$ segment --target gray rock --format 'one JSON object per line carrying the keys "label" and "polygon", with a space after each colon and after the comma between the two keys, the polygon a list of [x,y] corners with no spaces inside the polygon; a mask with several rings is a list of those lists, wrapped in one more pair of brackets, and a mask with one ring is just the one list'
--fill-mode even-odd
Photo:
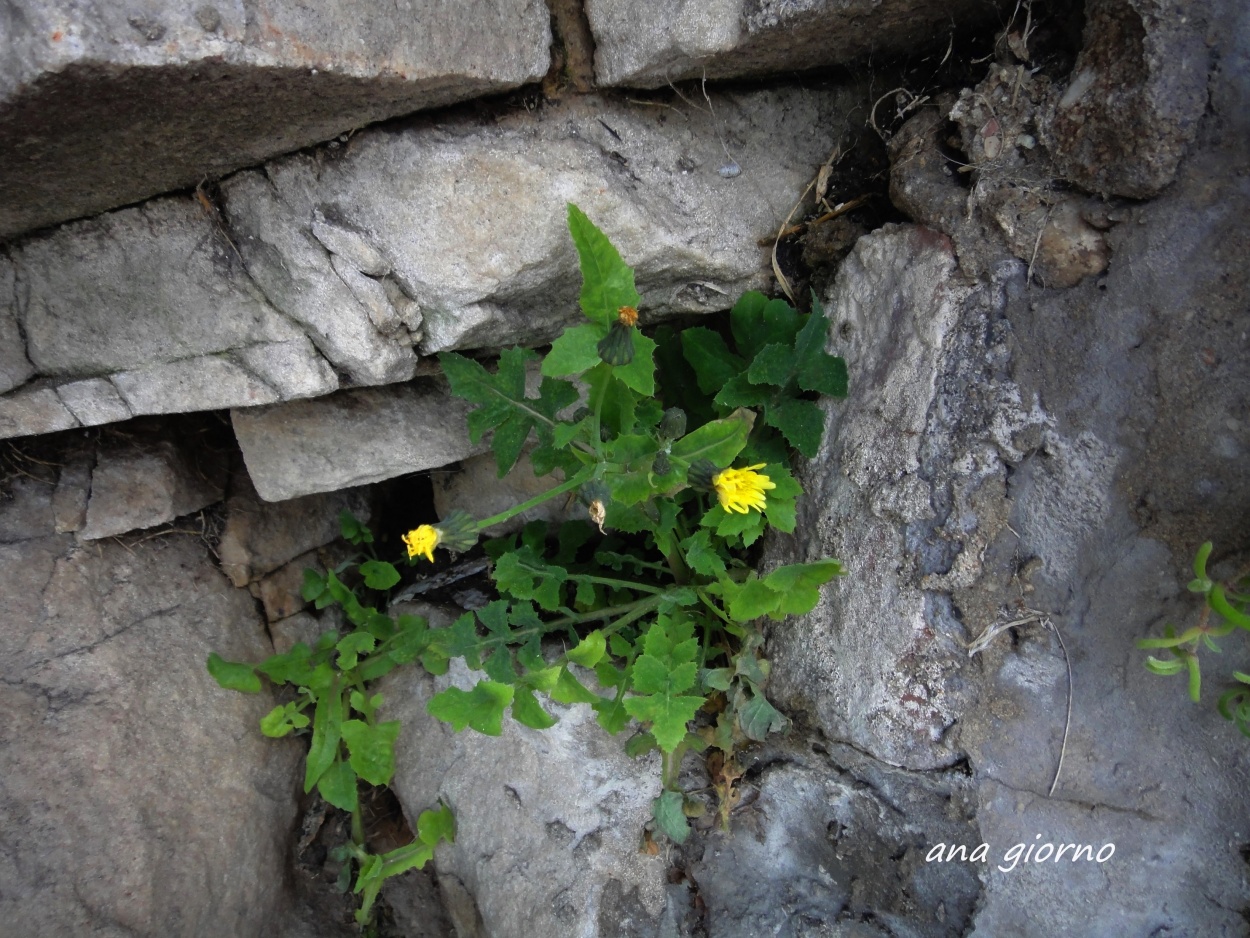
{"label": "gray rock", "polygon": [[0,395],[22,384],[34,374],[34,369],[25,353],[25,344],[18,324],[16,283],[14,267],[8,257],[0,257]]}
{"label": "gray rock", "polygon": [[1208,75],[1212,60],[1207,38],[1209,4],[1199,3],[1186,8],[1185,15],[1177,15],[1159,0],[1091,0],[1085,12],[1084,46],[1054,111],[1039,127],[1063,174],[1090,192],[1141,199],[1157,195],[1174,177],[1181,158],[1197,136],[1200,119],[1207,105]]}
{"label": "gray rock", "polygon": [[464,893],[449,908],[453,922],[470,924],[480,915],[482,934],[503,938],[526,935],[602,934],[601,907],[612,892],[633,894],[654,933],[665,904],[665,863],[638,850],[640,837],[659,787],[658,758],[628,759],[619,739],[610,737],[598,726],[588,705],[550,706],[561,722],[547,731],[532,730],[506,718],[502,737],[488,737],[469,731],[457,734],[424,711],[430,695],[452,684],[469,689],[478,679],[457,660],[446,677],[434,679],[416,669],[397,670],[377,685],[385,700],[385,718],[403,720],[393,786],[411,818],[440,800],[452,807],[457,819],[456,844],[439,846],[434,859],[440,881],[453,877]]}
{"label": "gray rock", "polygon": [[952,3],[936,3],[931,0],[761,0],[720,0],[698,4],[669,4],[656,0],[641,4],[627,0],[587,0],[586,9],[595,44],[595,75],[602,86],[657,87],[685,79],[760,76],[845,64],[869,55],[917,49],[958,29],[994,21],[994,5],[963,0]]}
{"label": "gray rock", "polygon": [[345,391],[323,398],[231,412],[234,429],[252,480],[260,497],[267,501],[280,501],[319,492],[329,492],[448,464],[486,450],[485,444],[470,444],[465,426],[469,406],[439,386],[423,382],[396,386]]}
{"label": "gray rock", "polygon": [[[357,383],[372,385],[406,380],[414,374],[416,359],[411,349],[380,334],[367,306],[335,270],[331,255],[312,234],[313,212],[311,185],[305,174],[312,158],[294,157],[276,163],[263,173],[252,171],[239,174],[223,184],[231,225],[251,276],[277,308],[304,327],[317,346],[334,364],[348,372]],[[376,302],[377,296],[366,294],[366,301]]]}
{"label": "gray rock", "polygon": [[549,14],[545,4],[531,0],[446,4],[425,0],[391,3],[330,2],[311,7],[291,0],[273,0],[258,11],[233,3],[179,4],[158,0],[124,6],[103,2],[77,4],[19,0],[5,14],[6,53],[0,77],[0,237],[94,213],[202,181],[329,138],[380,119],[509,89],[542,77],[549,65]]}
{"label": "gray rock", "polygon": [[91,487],[91,478],[94,459],[85,455],[72,458],[61,468],[53,495],[52,504],[55,534],[77,532],[84,526]]}
{"label": "gray rock", "polygon": [[276,391],[226,356],[209,355],[180,361],[152,365],[145,368],[115,373],[111,379],[130,410],[136,414],[160,414],[219,409],[274,403],[281,399]]}
{"label": "gray rock", "polygon": [[100,445],[91,478],[91,492],[84,524],[78,535],[84,540],[99,539],[163,524],[223,499],[226,474],[224,461],[210,453],[194,452],[174,441],[163,439],[120,442],[107,438]]}
{"label": "gray rock", "polygon": [[78,426],[78,421],[62,402],[56,391],[49,387],[22,388],[0,398],[0,439],[48,433]]}
{"label": "gray rock", "polygon": [[[709,108],[676,99],[672,107],[648,107],[616,99],[578,97],[531,112],[505,112],[485,126],[474,115],[450,116],[394,132],[358,134],[342,156],[320,153],[277,160],[264,172],[243,172],[222,184],[227,215],[250,273],[277,307],[306,326],[323,354],[364,384],[395,380],[410,374],[410,350],[378,335],[396,329],[376,286],[382,286],[402,321],[396,295],[420,307],[423,355],[452,348],[542,343],[577,319],[578,260],[566,229],[566,202],[576,202],[609,235],[636,270],[645,316],[724,309],[745,289],[766,286],[767,258],[758,242],[773,236],[829,151],[828,125],[841,125],[866,96],[866,89],[819,85],[711,95]],[[731,177],[718,171],[732,162],[740,173]]]}
{"label": "gray rock", "polygon": [[220,689],[203,667],[210,650],[236,660],[257,660],[271,651],[250,596],[234,589],[217,573],[199,538],[175,535],[129,546],[106,542],[78,551],[71,535],[52,535],[50,524],[40,538],[0,546],[0,616],[6,624],[0,639],[0,703],[6,716],[0,731],[0,904],[6,932],[23,935],[252,935],[277,933],[289,911],[281,871],[295,818],[300,754],[298,742],[264,739],[256,722],[274,704],[270,694],[251,696]]}
{"label": "gray rock", "polygon": [[81,426],[93,426],[126,420],[134,415],[120,395],[116,386],[107,378],[90,378],[57,386],[56,393]]}
{"label": "gray rock", "polygon": [[232,491],[226,505],[226,523],[217,549],[223,571],[237,587],[243,587],[257,579],[282,567],[297,557],[340,537],[339,514],[346,510],[365,523],[371,517],[367,493],[359,490],[316,494],[273,503],[260,500],[247,474],[237,472],[232,482]]}
{"label": "gray rock", "polygon": [[303,333],[274,309],[257,290],[235,257],[233,248],[193,198],[177,197],[160,199],[61,228],[48,235],[27,241],[14,251],[25,300],[23,318],[29,354],[40,375],[77,377],[104,374],[209,355],[262,342],[292,341]]}
{"label": "gray rock", "polygon": [[251,584],[251,592],[262,604],[267,621],[271,623],[294,616],[302,611],[307,605],[301,594],[304,569],[321,569],[315,552],[308,552]]}

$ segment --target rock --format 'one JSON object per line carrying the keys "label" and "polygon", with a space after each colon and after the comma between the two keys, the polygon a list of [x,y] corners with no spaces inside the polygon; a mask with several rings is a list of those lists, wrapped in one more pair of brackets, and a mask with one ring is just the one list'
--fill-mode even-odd
{"label": "rock", "polygon": [[654,934],[665,905],[665,863],[639,851],[643,826],[650,817],[650,802],[659,792],[658,758],[628,759],[619,740],[601,730],[588,705],[550,706],[561,722],[546,731],[531,730],[506,717],[502,737],[487,737],[471,731],[459,733],[425,713],[425,703],[433,693],[452,684],[469,689],[478,679],[457,660],[446,677],[432,678],[417,669],[397,669],[379,683],[385,718],[404,722],[396,748],[396,774],[392,785],[411,819],[441,799],[455,811],[457,823],[456,844],[439,846],[434,857],[440,882],[454,878],[452,902],[447,904],[453,923],[469,925],[479,916],[484,927],[477,934],[499,936],[620,933],[603,908],[611,891],[632,895]]}
{"label": "rock", "polygon": [[55,390],[48,387],[24,387],[0,398],[0,439],[48,433],[71,428],[78,426],[78,422],[61,401]]}
{"label": "rock", "polygon": [[34,374],[34,370],[25,353],[23,341],[18,323],[15,284],[15,271],[9,258],[0,258],[0,395],[21,385]]}
{"label": "rock", "polygon": [[450,464],[487,448],[469,443],[466,426],[469,405],[426,381],[392,387],[344,391],[322,399],[231,412],[234,429],[251,478],[262,500],[280,501],[319,492],[329,492]]}
{"label": "rock", "polygon": [[107,438],[99,445],[95,466],[91,475],[91,492],[84,524],[78,535],[84,540],[94,540],[163,524],[222,500],[225,494],[226,466],[221,457],[173,440],[153,438],[139,440]]}
{"label": "rock", "polygon": [[54,501],[55,484],[52,479],[37,476],[7,475],[0,478],[0,524],[0,544],[11,544],[45,535],[53,531],[55,514]]}
{"label": "rock", "polygon": [[267,621],[272,622],[296,615],[308,605],[301,595],[304,570],[309,568],[320,569],[316,553],[309,552],[252,584],[252,593],[261,601]]}
{"label": "rock", "polygon": [[25,935],[276,935],[291,904],[281,877],[295,815],[301,756],[298,742],[263,738],[256,722],[274,704],[270,693],[254,696],[220,689],[203,667],[210,650],[236,660],[257,660],[271,651],[251,598],[230,586],[214,567],[198,537],[175,535],[126,546],[106,541],[76,551],[72,535],[53,535],[50,522],[40,537],[0,547],[0,616],[6,624],[0,639],[0,704],[6,716],[0,731],[0,906],[7,932]]}
{"label": "rock", "polygon": [[627,0],[587,0],[586,11],[595,42],[595,73],[600,85],[655,88],[686,79],[714,79],[752,77],[840,65],[876,54],[918,49],[959,28],[974,28],[994,18],[994,6],[963,1],[941,4],[925,0],[800,0],[721,0],[696,7],[651,2],[643,9]]}
{"label": "rock", "polygon": [[1084,46],[1054,111],[1041,126],[1042,138],[1050,148],[1063,175],[1091,192],[1141,199],[1155,196],[1173,179],[1182,156],[1195,139],[1208,99],[1208,75],[1212,59],[1207,37],[1208,4],[1194,4],[1179,16],[1160,0],[1092,0],[1086,7]]}
{"label": "rock", "polygon": [[[524,454],[510,472],[500,480],[494,455],[489,453],[464,460],[457,471],[438,471],[431,473],[435,510],[439,518],[446,518],[453,510],[461,509],[478,518],[485,518],[501,512],[549,490],[560,482],[551,476],[536,477],[529,456]],[[587,518],[585,505],[566,493],[525,511],[509,521],[492,526],[484,531],[485,536],[493,537],[518,530],[530,521],[541,520],[558,523],[575,518]]]}
{"label": "rock", "polygon": [[292,560],[340,537],[340,513],[347,511],[364,523],[370,519],[370,509],[367,491],[357,490],[314,494],[273,503],[261,500],[247,474],[239,472],[232,479],[232,490],[226,506],[226,523],[217,549],[223,571],[237,587],[242,587],[286,565]]}
{"label": "rock", "polygon": [[960,937],[968,932],[981,890],[977,864],[925,862],[929,851],[938,844],[965,845],[964,859],[982,842],[974,817],[976,802],[970,778],[957,771],[919,774],[892,769],[841,745],[801,747],[789,742],[755,757],[762,769],[741,785],[744,805],[733,813],[729,832],[714,831],[685,848],[684,866],[701,901],[707,933],[728,937],[820,934],[811,924],[874,921],[890,929],[880,933]]}
{"label": "rock", "polygon": [[[958,623],[935,623],[932,601],[920,587],[914,541],[920,531],[944,520],[935,509],[931,463],[934,454],[926,452],[930,413],[939,394],[939,376],[970,291],[958,281],[950,242],[923,228],[888,226],[858,241],[825,304],[838,352],[849,361],[851,396],[844,402],[830,402],[822,451],[798,473],[807,491],[799,529],[806,532],[802,541],[781,541],[777,551],[791,561],[833,556],[847,564],[849,575],[828,589],[819,607],[802,626],[775,628],[772,637],[774,669],[769,691],[787,706],[811,710],[821,729],[833,739],[845,740],[889,764],[918,769],[948,767],[963,756],[946,731],[956,721],[964,701],[960,686],[965,654],[950,633]],[[992,478],[1002,467],[983,458],[969,467],[969,484]]]}
{"label": "rock", "polygon": [[335,2],[310,7],[290,0],[274,0],[255,12],[229,3],[181,4],[153,0],[141,9],[94,2],[69,9],[32,0],[19,0],[8,16],[8,51],[0,72],[0,238],[197,184],[385,118],[502,91],[542,78],[549,63],[549,14],[545,4],[531,0],[446,4],[425,0],[400,4]]}
{"label": "rock", "polygon": [[60,228],[50,234],[25,241],[13,252],[25,299],[23,319],[29,356],[40,374],[57,377],[92,376],[185,360],[259,343],[294,340],[304,335],[265,300],[236,259],[229,243],[192,197],[164,198]]}
{"label": "rock", "polygon": [[81,426],[92,426],[126,420],[133,416],[130,408],[119,394],[118,389],[110,380],[102,378],[90,378],[57,386],[56,392],[61,401]]}
{"label": "rock", "polygon": [[84,526],[91,487],[93,459],[85,455],[73,458],[62,467],[54,490],[52,502],[55,534],[77,532]]}
{"label": "rock", "polygon": [[306,610],[287,617],[270,621],[268,626],[275,654],[285,654],[299,641],[311,647],[315,645],[317,638],[332,627]]}
{"label": "rock", "polygon": [[[543,343],[577,320],[577,258],[566,228],[566,202],[576,202],[609,236],[636,270],[645,316],[726,309],[743,290],[766,285],[767,258],[759,242],[774,235],[786,212],[828,155],[827,125],[841,123],[867,96],[862,88],[818,84],[739,93],[710,93],[714,114],[676,99],[672,107],[649,107],[615,98],[578,97],[528,112],[502,112],[487,126],[474,114],[449,114],[435,123],[418,121],[401,130],[357,134],[344,154],[298,154],[223,182],[226,217],[250,273],[277,308],[305,326],[328,358],[363,383],[401,380],[411,373],[411,352],[401,341],[379,344],[379,335],[405,320],[403,302],[419,306],[422,355],[448,349]],[[732,162],[737,174],[721,173]]]}

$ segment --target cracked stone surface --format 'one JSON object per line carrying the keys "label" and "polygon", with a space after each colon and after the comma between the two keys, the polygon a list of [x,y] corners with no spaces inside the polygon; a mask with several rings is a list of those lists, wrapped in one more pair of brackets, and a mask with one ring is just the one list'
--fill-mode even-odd
{"label": "cracked stone surface", "polygon": [[942,3],[925,0],[716,0],[702,3],[666,3],[660,0],[586,0],[586,11],[595,42],[595,76],[601,85],[653,88],[688,79],[717,79],[767,75],[846,64],[871,55],[921,48],[956,29],[973,28],[995,22],[995,4],[959,0]]}
{"label": "cracked stone surface", "polygon": [[107,540],[80,550],[72,534],[53,534],[52,485],[18,476],[4,480],[0,514],[0,615],[5,625],[0,637],[0,703],[6,716],[0,729],[0,909],[7,932],[25,935],[248,935],[277,933],[290,905],[282,880],[269,874],[283,866],[293,820],[300,758],[298,743],[263,739],[255,723],[273,703],[268,694],[252,696],[220,690],[202,664],[212,649],[232,659],[255,659],[269,653],[269,642],[250,596],[231,587],[213,565],[199,537],[170,536],[127,545]]}
{"label": "cracked stone surface", "polygon": [[185,4],[153,0],[118,5],[107,0],[14,0],[0,14],[5,50],[0,70],[0,238],[184,188],[392,116],[504,91],[541,78],[549,68],[549,9],[539,0],[443,3],[436,0],[337,0],[311,5],[289,0]]}
{"label": "cracked stone surface", "polygon": [[[638,850],[643,826],[650,816],[650,801],[659,793],[659,763],[656,755],[631,761],[619,743],[599,728],[588,705],[553,706],[561,721],[547,731],[530,730],[506,716],[502,737],[487,737],[472,731],[459,733],[425,713],[425,701],[447,685],[471,688],[478,678],[457,659],[446,677],[433,678],[416,669],[398,669],[379,683],[385,718],[404,721],[396,749],[396,773],[393,786],[412,818],[441,799],[457,813],[457,843],[440,847],[434,858],[446,905],[469,927],[480,917],[481,931],[460,933],[496,936],[623,934],[617,906],[632,908],[643,934],[654,934],[665,907],[666,863]],[[424,606],[401,610],[426,615],[434,625],[450,624],[450,617]]]}

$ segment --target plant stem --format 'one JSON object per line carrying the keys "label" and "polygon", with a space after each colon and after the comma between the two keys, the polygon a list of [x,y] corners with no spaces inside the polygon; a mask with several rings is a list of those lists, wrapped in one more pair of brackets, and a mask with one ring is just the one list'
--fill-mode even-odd
{"label": "plant stem", "polygon": [[556,496],[577,488],[590,478],[593,471],[590,466],[584,470],[577,473],[571,478],[547,491],[536,496],[511,508],[478,522],[478,530],[483,530],[494,525],[509,520],[522,512],[541,504]]}
{"label": "plant stem", "polygon": [[650,586],[632,581],[628,581],[582,574],[570,575],[570,579],[603,585],[617,588],[626,589],[654,594],[665,593],[664,589]]}

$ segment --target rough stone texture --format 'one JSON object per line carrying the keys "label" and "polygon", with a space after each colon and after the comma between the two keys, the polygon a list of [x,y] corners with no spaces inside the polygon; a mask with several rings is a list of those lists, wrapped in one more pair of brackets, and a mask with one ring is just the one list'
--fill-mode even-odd
{"label": "rough stone texture", "polygon": [[549,14],[545,4],[534,0],[445,4],[434,0],[335,2],[312,5],[286,0],[240,3],[179,4],[161,0],[130,3],[15,0],[0,15],[5,50],[0,64],[0,238],[181,188],[360,127],[375,120],[511,88],[542,77],[549,63]]}
{"label": "rough stone texture", "polygon": [[106,541],[79,551],[71,534],[53,535],[50,486],[19,478],[3,483],[9,499],[0,502],[0,617],[6,625],[0,633],[0,709],[0,911],[6,933],[21,935],[251,936],[277,933],[290,904],[280,876],[296,808],[300,750],[295,742],[264,739],[256,722],[274,704],[268,695],[252,696],[220,690],[202,665],[211,649],[233,659],[257,659],[271,652],[250,597],[232,588],[214,567],[199,538],[175,535],[126,546]]}
{"label": "rough stone texture", "polygon": [[[1189,705],[1181,685],[1146,673],[1136,639],[1195,622],[1199,611],[1183,586],[1197,544],[1211,538],[1225,574],[1245,565],[1250,443],[1250,345],[1243,312],[1250,281],[1241,259],[1250,248],[1250,187],[1243,170],[1250,79],[1247,10],[1228,3],[1210,41],[1222,65],[1212,85],[1212,107],[1172,185],[1151,204],[1118,207],[1105,232],[1111,260],[1105,273],[1064,290],[1031,287],[1023,261],[1005,261],[1001,243],[989,244],[977,260],[990,271],[977,282],[950,266],[907,291],[898,273],[934,263],[935,242],[907,241],[902,228],[870,235],[849,258],[831,295],[837,349],[850,360],[852,397],[830,407],[826,451],[803,472],[812,498],[798,527],[817,533],[816,545],[774,540],[770,556],[780,559],[844,549],[852,570],[811,618],[772,629],[772,690],[785,702],[813,713],[826,731],[891,761],[965,756],[975,789],[976,823],[990,861],[974,867],[985,887],[972,921],[974,936],[1080,934],[1244,934],[1246,812],[1243,794],[1250,779],[1250,750],[1214,708],[1212,686],[1249,660],[1243,643],[1226,643],[1223,659],[1205,654],[1204,703]],[[1116,845],[1109,860],[1010,864],[1008,848],[1049,844]],[[874,677],[889,666],[905,680],[875,713]],[[850,669],[868,675],[868,707],[841,682]],[[880,423],[900,399],[911,397],[910,419]],[[938,346],[917,355],[918,325],[924,325]],[[954,211],[981,210],[975,186]],[[908,714],[914,721],[909,751],[899,730]],[[837,531],[833,522],[856,514],[853,531]],[[869,341],[886,327],[897,331],[891,343]],[[1064,749],[1069,691],[1073,717]],[[940,743],[924,733],[945,726]],[[910,632],[893,626],[911,616]]]}
{"label": "rough stone texture", "polygon": [[369,522],[370,508],[367,493],[359,490],[309,495],[272,504],[260,499],[247,473],[236,472],[231,483],[232,490],[226,506],[226,523],[217,549],[223,571],[237,587],[242,587],[267,574],[279,569],[300,555],[329,543],[340,536],[339,514],[346,510],[363,522]]}
{"label": "rough stone texture", "polygon": [[86,516],[91,487],[91,480],[94,457],[73,456],[61,469],[57,480],[52,503],[55,534],[67,533],[79,531],[86,522]]}
{"label": "rough stone texture", "polygon": [[[363,308],[338,271],[345,263],[388,295],[421,308],[421,351],[548,341],[577,317],[577,258],[566,229],[566,202],[575,202],[608,233],[636,272],[645,315],[722,309],[747,288],[764,287],[768,258],[758,243],[776,230],[831,148],[839,130],[867,94],[853,88],[812,86],[710,95],[714,114],[674,98],[672,107],[646,107],[615,98],[581,97],[528,112],[507,111],[484,125],[478,115],[448,115],[435,123],[419,118],[402,131],[361,133],[343,150],[301,154],[231,178],[223,184],[226,216],[248,269],[277,308],[307,326],[331,361],[342,362],[316,332],[346,327],[343,310]],[[360,351],[378,369],[395,368],[395,377],[374,377],[370,383],[402,377],[402,360]],[[361,334],[378,336],[372,320],[361,312]]]}
{"label": "rough stone texture", "polygon": [[56,391],[48,387],[22,388],[0,398],[0,438],[26,436],[53,432],[76,427],[79,423],[62,402]]}
{"label": "rough stone texture", "polygon": [[[447,677],[433,678],[416,669],[396,670],[379,684],[386,719],[403,720],[393,786],[411,818],[441,799],[457,813],[457,843],[439,847],[434,861],[452,922],[471,926],[480,915],[482,930],[459,932],[494,936],[623,934],[618,916],[599,917],[614,895],[629,897],[653,935],[665,905],[665,863],[639,851],[640,836],[659,788],[659,764],[654,756],[631,761],[624,753],[620,741],[602,731],[588,705],[550,706],[561,722],[547,731],[531,730],[506,717],[502,737],[487,737],[471,731],[459,733],[425,713],[425,703],[433,693],[453,684],[468,689],[480,678],[456,661]],[[439,622],[428,606],[416,610]]]}
{"label": "rough stone texture", "polygon": [[1211,53],[1207,41],[1209,2],[1188,3],[1180,9],[1160,0],[1089,0],[1086,6],[1084,46],[1054,111],[1042,125],[1043,137],[1055,154],[1061,173],[1085,189],[1102,194],[1144,199],[1158,194],[1173,179],[1183,153],[1194,140],[1207,103]]}
{"label": "rough stone texture", "polygon": [[308,552],[251,585],[251,592],[261,601],[267,621],[272,622],[294,616],[308,605],[301,595],[304,569],[321,567],[315,552]]}
{"label": "rough stone texture", "polygon": [[921,48],[955,30],[996,22],[995,4],[973,0],[938,3],[927,0],[720,0],[700,3],[667,3],[662,0],[587,0],[586,9],[595,42],[595,73],[600,85],[653,88],[685,79],[747,77],[842,65],[869,55]]}
{"label": "rough stone texture", "polygon": [[15,270],[8,257],[0,257],[0,395],[22,384],[35,372],[24,351],[25,345],[21,334],[17,316],[17,299]]}
{"label": "rough stone texture", "polygon": [[185,440],[106,438],[97,451],[85,521],[78,535],[85,540],[99,539],[166,523],[221,500],[225,495],[226,465],[221,456],[192,449]]}
{"label": "rough stone texture", "polygon": [[120,395],[116,386],[106,378],[91,378],[58,386],[55,391],[63,403],[80,425],[86,427],[126,420],[132,416],[130,408]]}
{"label": "rough stone texture", "polygon": [[935,843],[964,843],[971,852],[979,841],[971,779],[959,771],[917,774],[889,768],[846,746],[814,744],[804,747],[791,740],[754,755],[761,770],[739,785],[746,796],[727,835],[714,829],[682,850],[682,864],[702,903],[705,933],[724,938],[752,938],[756,936],[877,935],[961,936],[967,933],[981,888],[975,867],[965,863],[927,863],[924,858]]}
{"label": "rough stone texture", "polygon": [[449,464],[485,450],[487,446],[470,444],[466,427],[468,406],[441,387],[425,381],[391,387],[346,391],[320,399],[231,412],[233,425],[251,478],[260,497],[267,501],[280,501],[318,492],[329,492]]}

